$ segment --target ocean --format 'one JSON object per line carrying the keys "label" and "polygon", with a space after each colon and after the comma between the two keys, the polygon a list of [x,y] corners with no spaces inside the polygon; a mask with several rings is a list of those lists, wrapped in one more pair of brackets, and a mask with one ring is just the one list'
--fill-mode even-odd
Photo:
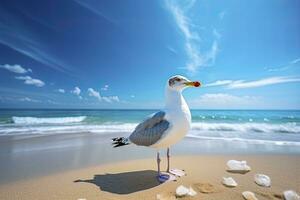
{"label": "ocean", "polygon": [[[237,141],[241,141],[256,144],[293,145],[300,146],[300,111],[294,110],[192,110],[192,127],[187,136],[195,139]],[[18,110],[2,109],[0,112],[0,136],[15,135],[38,135],[82,133],[87,134],[96,134],[129,133],[133,131],[136,125],[149,115],[158,110],[78,110],[80,109],[68,110],[60,109],[54,110],[50,109]]]}

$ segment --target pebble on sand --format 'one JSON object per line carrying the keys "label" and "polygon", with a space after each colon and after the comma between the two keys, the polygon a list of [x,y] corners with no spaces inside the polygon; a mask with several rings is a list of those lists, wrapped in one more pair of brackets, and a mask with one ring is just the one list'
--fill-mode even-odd
{"label": "pebble on sand", "polygon": [[223,179],[222,184],[223,184],[228,187],[236,187],[238,185],[235,180],[231,177],[223,177]]}
{"label": "pebble on sand", "polygon": [[253,192],[248,191],[244,191],[242,194],[244,198],[244,199],[249,200],[258,200]]}
{"label": "pebble on sand", "polygon": [[243,173],[247,172],[251,170],[250,166],[247,165],[247,161],[241,161],[233,160],[229,160],[227,163],[228,171],[232,172]]}
{"label": "pebble on sand", "polygon": [[285,200],[300,200],[300,197],[295,191],[291,190],[286,190],[288,191],[284,191],[283,194]]}
{"label": "pebble on sand", "polygon": [[254,179],[256,184],[257,184],[264,187],[270,187],[271,185],[271,180],[269,176],[262,174],[255,174]]}

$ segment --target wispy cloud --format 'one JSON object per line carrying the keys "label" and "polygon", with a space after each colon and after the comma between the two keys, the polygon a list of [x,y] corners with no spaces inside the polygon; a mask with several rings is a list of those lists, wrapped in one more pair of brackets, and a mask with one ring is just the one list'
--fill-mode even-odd
{"label": "wispy cloud", "polygon": [[283,76],[279,77],[270,77],[262,79],[252,81],[240,80],[220,80],[210,83],[204,85],[205,87],[220,86],[226,86],[226,88],[231,89],[237,89],[252,88],[261,87],[269,85],[279,84],[283,83],[296,82],[300,82],[300,78],[298,77],[292,77]]}
{"label": "wispy cloud", "polygon": [[109,85],[103,85],[105,86],[101,88],[101,90],[106,91],[109,89]]}
{"label": "wispy cloud", "polygon": [[229,84],[228,87],[229,88],[237,89],[238,88],[252,88],[265,86],[270,85],[278,84],[282,83],[295,82],[300,82],[300,78],[286,77],[269,77],[271,78],[267,78],[253,81],[235,81]]}
{"label": "wispy cloud", "polygon": [[294,64],[300,63],[300,58],[296,58],[298,59],[293,60],[289,63]]}
{"label": "wispy cloud", "polygon": [[297,64],[300,63],[300,58],[299,58],[292,60],[288,63],[284,65],[276,67],[266,67],[266,69],[270,72],[286,71],[287,70],[293,67]]}
{"label": "wispy cloud", "polygon": [[4,9],[0,9],[0,43],[36,61],[54,69],[63,72],[71,72],[71,68],[64,63],[52,54],[49,50],[44,44],[41,40],[38,40],[39,37],[24,23],[24,19],[15,14],[11,13]]}
{"label": "wispy cloud", "polygon": [[60,89],[55,90],[60,93],[65,93],[65,90],[60,88]]}
{"label": "wispy cloud", "polygon": [[258,104],[260,103],[261,98],[253,96],[238,96],[225,93],[210,93],[202,95],[198,98],[195,99],[190,102],[191,106],[195,107],[196,108],[200,107],[203,108],[227,108],[225,109],[232,108],[245,108],[254,107]]}
{"label": "wispy cloud", "polygon": [[227,85],[233,82],[232,80],[217,80],[217,81],[203,85],[203,87],[207,87],[220,86]]}
{"label": "wispy cloud", "polygon": [[25,98],[20,98],[19,101],[26,102],[32,102],[37,103],[42,101],[34,99],[27,97],[23,97]]}
{"label": "wispy cloud", "polygon": [[170,46],[165,47],[172,53],[176,55],[177,54],[178,54],[176,50],[172,47]]}
{"label": "wispy cloud", "polygon": [[19,80],[23,80],[24,82],[24,84],[31,85],[33,85],[37,87],[43,87],[45,84],[42,80],[33,78],[30,76],[16,76],[18,77],[14,77]]}
{"label": "wispy cloud", "polygon": [[22,74],[30,72],[32,72],[32,70],[30,68],[26,69],[19,65],[15,65],[3,64],[5,65],[0,65],[0,68],[5,69],[11,72]]}
{"label": "wispy cloud", "polygon": [[170,11],[174,18],[179,30],[183,34],[185,41],[185,50],[188,57],[189,58],[187,62],[185,67],[191,74],[195,74],[198,70],[198,69],[202,67],[207,66],[214,64],[218,51],[219,50],[218,46],[217,37],[213,42],[211,48],[205,52],[200,52],[200,37],[197,31],[194,30],[191,18],[188,16],[189,10],[194,6],[195,1],[188,1],[188,4],[182,5],[175,1],[165,0],[166,4],[169,11]]}
{"label": "wispy cloud", "polygon": [[118,102],[120,101],[118,96],[101,96],[99,91],[96,90],[92,88],[88,88],[88,90],[87,91],[89,96],[94,97],[100,101],[104,101],[110,103],[114,102]]}
{"label": "wispy cloud", "polygon": [[104,13],[97,9],[95,5],[93,5],[87,1],[85,0],[73,0],[77,3],[83,7],[89,10],[95,14],[106,20],[111,23],[116,23],[116,21],[109,17],[104,14]]}

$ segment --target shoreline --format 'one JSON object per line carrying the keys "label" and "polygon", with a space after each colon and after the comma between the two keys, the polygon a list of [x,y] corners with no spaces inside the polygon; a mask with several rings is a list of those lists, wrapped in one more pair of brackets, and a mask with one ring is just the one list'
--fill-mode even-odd
{"label": "shoreline", "polygon": [[[112,148],[111,143],[111,138],[115,136],[123,136],[128,133],[102,134],[81,133],[79,134],[58,134],[43,136],[38,135],[26,136],[0,136],[0,185],[20,180],[29,179],[36,177],[45,176],[66,171],[117,162],[131,160],[146,159],[144,158],[154,159],[156,155],[156,150],[149,148],[130,145],[118,148]],[[185,137],[182,141],[175,145],[171,149],[171,156],[209,155],[300,155],[300,148],[298,151],[294,146],[266,144],[250,144],[246,142],[234,141],[225,141],[197,139],[189,137]],[[161,151],[161,155],[165,155],[166,151]]]}
{"label": "shoreline", "polygon": [[[179,178],[176,182],[168,182],[160,185],[156,180],[156,162],[155,158],[123,161],[78,169],[69,170],[50,175],[18,181],[0,185],[0,196],[4,199],[18,199],[19,196],[23,199],[88,199],[107,199],[111,200],[118,199],[156,199],[157,194],[167,196],[171,199],[179,185],[183,185],[187,187],[191,186],[199,193],[194,197],[181,199],[242,199],[241,192],[248,190],[254,192],[259,199],[278,199],[273,196],[278,195],[285,190],[292,189],[299,193],[300,177],[300,169],[296,166],[300,166],[300,157],[295,155],[207,155],[200,155],[196,156],[173,156],[171,162],[171,166],[183,169],[187,172],[187,176]],[[252,169],[249,173],[243,174],[234,174],[226,171],[226,163],[228,159],[246,160]],[[257,173],[263,173],[269,175],[272,181],[271,188],[260,187],[254,183],[253,177]],[[208,183],[214,186],[215,192],[208,194],[203,194],[197,190],[197,183]],[[237,181],[238,185],[236,188],[228,188],[222,185],[221,182],[223,176],[231,176]],[[166,158],[162,157],[162,169],[164,169],[166,164]]]}

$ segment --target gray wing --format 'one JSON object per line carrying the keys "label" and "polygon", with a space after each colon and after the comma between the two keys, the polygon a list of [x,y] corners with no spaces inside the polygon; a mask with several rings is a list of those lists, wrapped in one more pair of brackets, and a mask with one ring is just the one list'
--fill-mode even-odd
{"label": "gray wing", "polygon": [[137,145],[145,146],[149,146],[156,143],[162,136],[165,131],[169,128],[170,123],[165,119],[164,120],[165,112],[161,111],[156,113],[151,117],[147,119],[141,123],[136,127],[134,131],[129,137],[130,141],[133,143]]}

